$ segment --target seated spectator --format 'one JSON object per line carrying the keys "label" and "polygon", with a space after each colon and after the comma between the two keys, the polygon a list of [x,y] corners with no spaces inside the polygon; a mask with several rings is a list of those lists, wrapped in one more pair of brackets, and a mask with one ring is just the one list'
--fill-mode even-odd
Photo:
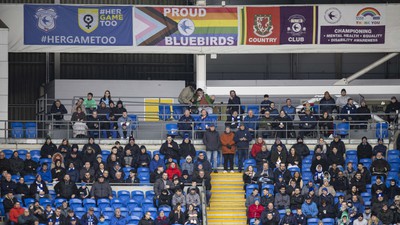
{"label": "seated spectator", "polygon": [[147,211],[144,216],[143,216],[139,222],[139,224],[137,225],[152,225],[154,224],[154,220],[151,217],[151,213],[148,211]]}
{"label": "seated spectator", "polygon": [[206,175],[204,170],[200,170],[198,174],[198,176],[193,177],[193,181],[200,184],[204,182],[205,189],[206,195],[207,204],[209,204],[212,193],[211,192],[212,187],[211,183],[211,179],[210,175]]}
{"label": "seated spectator", "polygon": [[361,100],[360,107],[359,106],[356,110],[357,117],[356,118],[358,124],[360,125],[356,126],[357,127],[360,129],[362,129],[366,130],[368,126],[368,120],[372,119],[371,118],[371,112],[366,104],[366,102],[365,100]]}
{"label": "seated spectator", "polygon": [[190,112],[187,108],[184,113],[180,118],[178,122],[178,126],[179,134],[183,139],[186,136],[192,138],[192,134],[194,119],[190,114]]}
{"label": "seated spectator", "polygon": [[260,104],[260,113],[263,114],[270,109],[270,104],[273,102],[269,100],[269,95],[267,94],[265,94],[263,100]]}
{"label": "seated spectator", "polygon": [[274,176],[274,174],[271,168],[269,168],[269,164],[268,162],[264,162],[262,165],[262,168],[260,168],[255,176],[259,184],[259,185],[266,184],[273,184],[275,179]]}
{"label": "seated spectator", "polygon": [[[79,106],[74,106],[71,111],[72,115],[71,118],[71,122],[84,122],[86,119],[86,115],[82,108],[82,105],[78,105]],[[80,102],[78,99],[77,105]],[[83,100],[82,97],[80,100]]]}
{"label": "seated spectator", "polygon": [[113,102],[110,102],[110,107],[111,111],[115,116],[117,121],[122,115],[124,110],[126,110],[126,108],[124,106],[123,102],[120,100],[118,100],[116,106],[117,107],[112,108],[112,106]]}
{"label": "seated spectator", "polygon": [[17,224],[22,225],[32,225],[30,224],[38,225],[39,223],[39,219],[32,214],[30,212],[28,209],[24,209],[23,212],[24,213],[20,215],[17,220]]}
{"label": "seated spectator", "polygon": [[363,213],[360,213],[360,211],[357,215],[357,219],[353,221],[353,225],[367,225],[368,223],[368,221],[364,219],[364,217]]}
{"label": "seated spectator", "polygon": [[243,174],[243,180],[245,184],[245,185],[250,184],[257,183],[257,178],[256,173],[253,168],[253,166],[249,165],[246,169]]}
{"label": "seated spectator", "polygon": [[259,197],[259,192],[258,188],[254,188],[252,191],[252,193],[246,197],[246,201],[245,204],[246,208],[249,208],[250,205],[254,204],[256,199],[259,199],[260,195]]}
{"label": "seated spectator", "polygon": [[[150,176],[150,183],[155,183],[157,179],[161,178],[163,173],[164,173],[164,166],[159,166],[153,171],[151,171]],[[168,178],[168,175],[167,176]]]}
{"label": "seated spectator", "polygon": [[130,138],[129,136],[129,141],[127,145],[125,146],[124,151],[125,153],[126,151],[126,150],[130,149],[133,156],[135,157],[139,154],[140,150],[139,146],[135,143],[135,139],[132,135]]}
{"label": "seated spectator", "polygon": [[161,191],[165,189],[169,190],[173,188],[173,182],[168,179],[168,175],[165,171],[163,174],[162,172],[162,177],[159,178],[155,181],[154,186],[155,198],[158,199],[159,199],[160,195],[161,195]]}
{"label": "seated spectator", "polygon": [[377,217],[380,219],[383,224],[391,224],[393,220],[393,211],[389,209],[387,204],[383,204],[383,205],[380,211],[378,212]]}
{"label": "seated spectator", "polygon": [[165,168],[165,164],[163,160],[162,161],[159,154],[156,154],[153,157],[153,158],[150,162],[149,168],[151,173],[152,172],[154,171],[160,166],[164,168]]}
{"label": "seated spectator", "polygon": [[16,188],[16,184],[12,179],[12,178],[11,174],[5,172],[3,173],[7,173],[5,175],[5,179],[2,179],[1,184],[1,189],[0,189],[3,196],[10,192],[14,193]]}
{"label": "seated spectator", "polygon": [[122,176],[122,172],[117,172],[116,171],[115,176],[110,182],[111,183],[118,184],[125,183],[124,177]]}
{"label": "seated spectator", "polygon": [[397,181],[395,179],[391,179],[390,182],[389,187],[387,189],[387,193],[389,201],[389,204],[392,205],[394,201],[396,206],[397,203],[396,200],[399,201],[400,199],[400,197],[395,197],[399,195],[400,195],[400,187],[398,186],[397,185]]}
{"label": "seated spectator", "polygon": [[111,199],[113,198],[112,193],[112,189],[109,183],[106,181],[104,176],[100,175],[97,181],[93,183],[90,193],[91,198],[93,199],[106,198]]}
{"label": "seated spectator", "polygon": [[189,154],[186,158],[186,159],[182,164],[182,171],[186,171],[188,175],[192,175],[194,170],[194,164],[192,160],[192,158]]}
{"label": "seated spectator", "polygon": [[131,183],[129,184],[136,183],[140,183],[140,181],[138,177],[137,176],[136,171],[135,169],[131,169],[129,173],[129,175],[127,179],[126,178],[125,183]]}
{"label": "seated spectator", "polygon": [[364,179],[362,179],[362,177],[361,173],[356,173],[354,177],[350,180],[350,184],[356,186],[358,190],[362,193],[362,192],[366,192],[366,184]]}
{"label": "seated spectator", "polygon": [[314,185],[313,180],[309,180],[303,187],[301,193],[304,197],[305,196],[309,193],[310,189],[314,189],[312,190],[316,192],[314,193],[317,195],[319,195],[319,190],[315,184]]}
{"label": "seated spectator", "polygon": [[178,188],[175,192],[173,196],[172,197],[172,206],[174,207],[178,203],[182,205],[186,205],[186,198],[182,191],[182,189]]}
{"label": "seated spectator", "polygon": [[204,153],[202,152],[200,152],[196,161],[194,165],[194,171],[196,171],[198,167],[198,165],[202,164],[203,169],[207,175],[211,174],[212,170],[212,167],[210,163],[206,158]]}
{"label": "seated spectator", "polygon": [[351,199],[353,205],[357,210],[357,212],[364,212],[364,201],[363,203],[362,198],[358,198],[360,197],[356,195],[353,195]]}
{"label": "seated spectator", "polygon": [[344,171],[344,175],[349,181],[353,178],[357,171],[355,170],[353,166],[353,162],[351,161],[350,160],[347,164],[347,166],[345,170]]}
{"label": "seated spectator", "polygon": [[360,195],[361,192],[359,190],[356,185],[351,184],[349,190],[348,189],[346,196],[345,194],[344,200],[347,201],[351,200],[352,196],[356,196],[361,200],[359,201],[363,201],[362,197]]}
{"label": "seated spectator", "polygon": [[97,111],[93,111],[91,115],[88,115],[86,124],[89,130],[89,136],[92,137],[100,137],[100,130],[105,128],[105,123],[103,123],[102,117],[99,116]]}
{"label": "seated spectator", "polygon": [[275,204],[274,202],[275,207],[279,210],[281,209],[285,209],[290,207],[290,197],[286,192],[286,188],[285,186],[281,186],[279,189],[279,194],[278,192],[275,196]]}
{"label": "seated spectator", "polygon": [[324,94],[324,97],[320,100],[319,104],[320,104],[319,108],[319,112],[326,112],[330,114],[336,109],[335,101],[332,97],[328,91],[327,90]]}
{"label": "seated spectator", "polygon": [[8,172],[10,169],[9,159],[7,159],[4,152],[0,151],[0,174],[3,174],[4,171]]}
{"label": "seated spectator", "polygon": [[318,122],[320,130],[320,133],[326,138],[333,134],[333,119],[328,112],[324,112],[322,116],[320,118],[319,116]]}
{"label": "seated spectator", "polygon": [[24,208],[22,208],[20,202],[15,202],[13,208],[10,210],[9,215],[9,220],[11,223],[9,224],[15,225],[13,224],[18,224],[18,218],[19,216],[24,214]]}
{"label": "seated spectator", "polygon": [[296,108],[292,106],[292,103],[290,98],[289,98],[287,99],[286,100],[286,105],[282,106],[281,111],[284,111],[287,116],[292,120],[290,121],[293,121],[296,114]]}
{"label": "seated spectator", "polygon": [[79,174],[80,174],[79,176],[80,180],[86,179],[85,178],[85,174],[88,173],[89,173],[91,177],[94,177],[95,173],[94,169],[91,167],[91,163],[90,162],[86,162],[84,165],[84,167],[80,170]]}
{"label": "seated spectator", "polygon": [[291,132],[293,128],[293,124],[291,118],[288,116],[287,115],[284,110],[281,110],[278,117],[275,120],[274,129],[275,127],[276,132],[276,136],[280,138],[287,138],[291,136],[292,135]]}
{"label": "seated spectator", "polygon": [[372,152],[373,156],[373,159],[375,159],[377,153],[380,152],[381,152],[383,156],[385,156],[387,151],[387,147],[388,146],[384,145],[384,140],[382,138],[378,138],[378,144],[375,146],[374,147]]}
{"label": "seated spectator", "polygon": [[39,166],[37,162],[33,160],[30,153],[28,152],[26,155],[26,159],[24,161],[24,168],[21,174],[22,175],[36,175],[38,166]]}
{"label": "seated spectator", "polygon": [[77,198],[80,198],[81,200],[86,199],[91,197],[90,194],[89,188],[85,185],[87,184],[83,182],[82,181],[81,186],[78,190],[78,193]]}
{"label": "seated spectator", "polygon": [[168,173],[168,177],[171,181],[174,175],[178,175],[179,178],[182,174],[180,169],[178,168],[177,167],[175,162],[172,162],[169,167],[166,171],[167,175]]}
{"label": "seated spectator", "polygon": [[307,223],[307,219],[305,215],[303,213],[301,208],[298,208],[296,211],[295,217],[297,222],[296,224],[299,225],[306,225]]}
{"label": "seated spectator", "polygon": [[294,210],[297,209],[301,208],[301,207],[304,202],[304,196],[302,195],[301,194],[300,188],[296,187],[294,192],[290,197],[290,209]]}
{"label": "seated spectator", "polygon": [[258,121],[259,119],[257,115],[254,115],[254,114],[253,110],[249,110],[247,116],[243,119],[243,123],[248,130],[249,130],[253,137],[255,137],[256,132],[258,128]]}
{"label": "seated spectator", "polygon": [[271,154],[270,163],[272,164],[271,166],[275,167],[279,167],[281,163],[286,164],[287,160],[287,153],[286,149],[283,148],[283,145],[280,144],[276,146],[276,149],[272,149],[271,147]]}
{"label": "seated spectator", "polygon": [[95,225],[98,224],[98,219],[96,215],[94,213],[94,208],[92,207],[90,207],[87,212],[87,213],[84,214],[81,219],[80,224],[83,225],[93,225],[91,224]]}
{"label": "seated spectator", "polygon": [[350,219],[349,219],[347,214],[343,213],[341,217],[338,221],[337,224],[340,225],[349,225],[350,223]]}
{"label": "seated spectator", "polygon": [[358,145],[357,150],[357,154],[359,162],[362,159],[371,159],[373,155],[372,148],[372,147],[368,142],[367,137],[363,136],[365,137],[362,137],[362,142]]}
{"label": "seated spectator", "polygon": [[111,219],[111,224],[118,225],[126,225],[128,222],[127,218],[122,215],[121,212],[120,208],[116,208],[114,211],[114,215]]}
{"label": "seated spectator", "polygon": [[66,218],[68,215],[68,211],[71,210],[69,207],[68,201],[66,200],[64,200],[61,205],[61,207],[60,205],[62,216],[63,214]]}
{"label": "seated spectator", "polygon": [[285,211],[285,215],[282,218],[280,224],[284,225],[285,224],[297,224],[296,218],[295,216],[290,209],[286,209]]}
{"label": "seated spectator", "polygon": [[323,180],[323,184],[320,187],[318,192],[321,196],[322,192],[322,191],[325,187],[326,188],[328,193],[329,193],[333,196],[336,196],[336,192],[333,186],[330,184],[328,179],[324,178]]}
{"label": "seated spectator", "polygon": [[337,178],[333,181],[333,185],[334,189],[338,192],[346,192],[348,190],[349,186],[349,182],[347,178],[345,177],[343,172],[339,170]]}
{"label": "seated spectator", "polygon": [[298,188],[302,189],[303,185],[303,182],[300,172],[296,171],[293,174],[293,176],[291,180],[293,180]]}
{"label": "seated spectator", "polygon": [[204,109],[206,110],[208,114],[212,114],[213,112],[213,106],[212,106],[215,100],[215,96],[210,96],[204,92],[201,88],[198,88],[195,92],[193,100],[193,105],[195,105],[198,109],[199,113],[200,112]]}
{"label": "seated spectator", "polygon": [[314,135],[313,133],[317,124],[317,118],[311,113],[310,109],[306,109],[305,112],[305,114],[300,116],[300,118],[301,124],[300,122],[299,127],[301,130],[300,135],[301,137],[308,136],[313,137]]}
{"label": "seated spectator", "polygon": [[[200,206],[201,202],[199,194],[196,192],[196,188],[192,187],[189,188],[189,192],[186,196],[186,203],[187,205],[191,205],[196,206],[194,207]],[[177,206],[175,205],[180,204],[178,203],[174,205]]]}
{"label": "seated spectator", "polygon": [[345,154],[346,150],[345,144],[344,143],[337,134],[336,136],[335,134],[334,139],[330,144],[330,149],[334,148],[334,147],[338,149],[339,154]]}
{"label": "seated spectator", "polygon": [[307,196],[304,203],[303,204],[301,209],[306,218],[313,218],[317,217],[318,213],[318,209],[316,203],[312,202],[312,201],[311,197]]}
{"label": "seated spectator", "polygon": [[13,175],[23,175],[24,165],[24,160],[19,157],[18,151],[14,151],[10,159],[9,158],[10,170],[9,172]]}
{"label": "seated spectator", "polygon": [[260,199],[258,198],[256,198],[253,204],[251,204],[248,208],[248,219],[260,218],[261,217],[261,213],[264,211],[264,207],[261,205],[260,204]]}
{"label": "seated spectator", "polygon": [[334,164],[339,165],[343,167],[345,162],[343,155],[339,153],[337,148],[335,147],[333,147],[333,148],[329,150],[327,156],[329,160],[329,165],[333,165]]}
{"label": "seated spectator", "polygon": [[258,152],[255,158],[256,162],[256,165],[258,169],[261,169],[264,163],[268,163],[268,162],[270,158],[270,151],[268,151],[267,146],[268,145],[263,145],[260,152]]}
{"label": "seated spectator", "polygon": [[340,112],[341,116],[341,118],[343,121],[347,121],[351,122],[356,120],[356,107],[353,103],[353,99],[351,98],[350,97],[347,101],[347,104],[344,106],[343,107]]}
{"label": "seated spectator", "polygon": [[179,152],[179,148],[178,144],[174,141],[171,135],[168,135],[165,142],[161,145],[160,152],[161,154],[165,155],[165,157],[166,159],[171,157],[172,158],[176,160],[178,160],[180,159]]}
{"label": "seated spectator", "polygon": [[[61,121],[64,120],[64,114],[67,114],[68,112],[64,105],[62,104],[60,100],[57,99],[53,104],[51,107],[50,112],[52,116],[52,120],[53,119],[57,121]],[[56,125],[57,129],[60,125]]]}
{"label": "seated spectator", "polygon": [[[170,224],[168,219],[165,215],[164,211],[161,210],[159,213],[158,217],[154,220],[154,225],[168,225]],[[149,221],[145,221],[148,222],[151,224],[151,222]]]}
{"label": "seated spectator", "polygon": [[51,174],[54,182],[55,181],[61,181],[66,173],[66,171],[63,164],[61,160],[56,160],[54,164],[54,167],[55,168],[51,169]]}
{"label": "seated spectator", "polygon": [[333,206],[334,204],[334,196],[328,192],[328,190],[325,186],[323,189],[322,187],[322,192],[319,197],[319,204],[317,205],[322,206],[323,204],[322,205],[323,200],[327,205]]}
{"label": "seated spectator", "polygon": [[132,128],[133,122],[131,118],[127,115],[127,111],[125,109],[122,113],[122,115],[118,120],[118,132],[121,139],[128,139],[132,134]]}
{"label": "seated spectator", "polygon": [[382,175],[386,177],[386,175],[390,169],[391,168],[389,163],[384,159],[382,153],[378,152],[376,156],[376,158],[372,163],[370,170],[372,175]]}
{"label": "seated spectator", "polygon": [[369,171],[369,168],[367,168],[362,164],[364,163],[358,163],[357,170],[357,172],[361,173],[362,177],[368,185],[369,184],[371,183],[371,175]]}
{"label": "seated spectator", "polygon": [[187,170],[183,170],[182,173],[182,177],[179,178],[180,183],[185,184],[191,183],[192,181],[192,176],[188,174]]}
{"label": "seated spectator", "polygon": [[286,164],[283,162],[281,162],[276,170],[274,170],[274,180],[277,181],[280,174],[282,176],[283,180],[283,181],[287,185],[291,178],[291,173],[290,171],[286,169]]}
{"label": "seated spectator", "polygon": [[38,175],[40,175],[43,180],[47,183],[51,183],[53,179],[52,180],[52,175],[50,170],[48,170],[48,165],[47,163],[43,163],[41,168],[38,171]]}
{"label": "seated spectator", "polygon": [[[184,213],[182,212],[182,208],[180,204],[178,204],[174,207],[173,211],[171,211],[169,215],[169,219],[171,224],[184,224],[186,218],[185,217]],[[144,225],[145,225],[145,223],[141,223]],[[147,217],[147,212],[146,215]],[[140,225],[140,221],[139,224]]]}
{"label": "seated spectator", "polygon": [[186,211],[186,217],[187,219],[185,224],[200,224],[199,222],[199,218],[200,214],[195,207],[196,206],[190,205],[188,205],[188,209]]}
{"label": "seated spectator", "polygon": [[75,183],[71,182],[69,175],[65,174],[67,175],[64,175],[64,179],[59,181],[54,187],[54,189],[56,193],[56,197],[59,198],[63,198],[68,199],[75,198],[78,189]]}
{"label": "seated spectator", "polygon": [[297,154],[296,149],[293,147],[292,147],[289,152],[286,162],[287,162],[288,166],[289,169],[294,167],[301,168],[302,168],[301,164],[302,160],[301,156]]}
{"label": "seated spectator", "polygon": [[260,136],[264,138],[269,138],[275,136],[273,130],[273,126],[275,118],[271,116],[271,112],[269,111],[265,111],[263,116],[261,117],[260,117],[259,121],[258,136]]}
{"label": "seated spectator", "polygon": [[84,100],[83,105],[86,111],[86,114],[91,114],[97,107],[96,101],[93,98],[93,94],[89,92],[87,95],[87,98]]}
{"label": "seated spectator", "polygon": [[273,203],[269,203],[268,205],[261,214],[260,221],[261,219],[261,224],[278,224],[280,220],[280,216],[278,210],[276,210]]}
{"label": "seated spectator", "polygon": [[387,193],[386,190],[387,192],[386,188],[387,189],[386,185],[382,180],[382,176],[378,175],[376,178],[376,180],[374,184],[372,184],[371,191],[371,193],[377,193],[375,192],[379,189],[382,190],[383,193]]}
{"label": "seated spectator", "polygon": [[323,172],[328,170],[329,166],[326,159],[322,157],[323,156],[319,153],[317,153],[313,156],[315,156],[315,159],[312,160],[311,169],[310,167],[312,174],[313,172],[314,176],[317,171],[316,170],[318,165],[321,165],[321,171],[318,171],[323,173]]}
{"label": "seated spectator", "polygon": [[137,157],[136,163],[136,167],[149,167],[150,162],[151,160],[150,156],[147,152],[147,150],[145,146],[143,144],[140,148],[140,153]]}
{"label": "seated spectator", "polygon": [[279,115],[279,113],[278,109],[275,108],[275,104],[276,103],[272,102],[271,101],[269,109],[266,110],[270,112],[270,116],[275,120]]}
{"label": "seated spectator", "polygon": [[190,139],[190,136],[185,135],[181,144],[179,145],[180,153],[181,158],[185,159],[188,157],[186,156],[191,156],[191,157],[193,160],[196,156],[196,150],[193,144]]}
{"label": "seated spectator", "polygon": [[314,153],[316,154],[318,149],[321,151],[319,152],[318,153],[325,154],[325,156],[330,148],[328,144],[326,142],[323,137],[320,137],[318,141],[318,142],[314,148]]}
{"label": "seated spectator", "polygon": [[211,117],[210,119],[209,115],[205,109],[201,110],[200,115],[196,121],[195,130],[199,131],[200,132],[196,132],[198,138],[201,139],[202,139],[205,131],[209,130],[209,129],[212,123],[213,124],[215,125]]}
{"label": "seated spectator", "polygon": [[125,175],[122,168],[121,167],[120,163],[119,162],[115,162],[114,165],[110,171],[110,175],[111,179],[115,179],[116,177],[116,173],[120,172],[123,178]]}
{"label": "seated spectator", "polygon": [[47,137],[45,141],[45,142],[41,148],[40,155],[41,153],[41,158],[52,158],[53,155],[57,152],[57,148],[55,144],[53,144],[51,138],[49,137]]}
{"label": "seated spectator", "polygon": [[79,220],[79,219],[75,214],[75,212],[71,209],[69,209],[67,213],[66,220],[67,224],[72,223],[70,224],[74,225],[78,224]]}
{"label": "seated spectator", "polygon": [[262,136],[259,136],[254,144],[252,145],[251,152],[250,152],[252,157],[255,158],[256,158],[256,156],[260,151],[261,153],[262,146],[266,145],[265,144],[264,140],[263,140]]}
{"label": "seated spectator", "polygon": [[35,216],[39,221],[39,223],[47,223],[47,217],[46,219],[45,214],[44,207],[40,205],[38,200],[35,200],[29,207],[29,211],[31,215]]}
{"label": "seated spectator", "polygon": [[20,177],[19,180],[16,185],[15,193],[15,197],[19,200],[21,201],[25,199],[30,197],[30,191],[28,186],[25,182],[24,177]]}
{"label": "seated spectator", "polygon": [[274,198],[273,194],[269,193],[269,189],[268,188],[264,188],[262,191],[262,196],[260,202],[261,205],[265,208],[267,207],[269,203],[274,203]]}
{"label": "seated spectator", "polygon": [[227,115],[227,119],[225,123],[225,124],[226,127],[230,127],[233,131],[236,131],[239,127],[242,122],[243,121],[241,116],[238,113],[238,111],[233,111],[231,115]]}

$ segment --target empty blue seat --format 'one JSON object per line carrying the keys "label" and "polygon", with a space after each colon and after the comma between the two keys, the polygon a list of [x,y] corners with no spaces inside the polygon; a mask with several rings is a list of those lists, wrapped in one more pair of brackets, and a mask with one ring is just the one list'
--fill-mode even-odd
{"label": "empty blue seat", "polygon": [[41,158],[40,161],[41,166],[43,163],[47,163],[49,167],[50,168],[52,161],[51,159],[47,158]]}
{"label": "empty blue seat", "polygon": [[28,208],[33,202],[34,204],[35,199],[31,198],[25,198],[24,201],[25,208],[26,206]]}
{"label": "empty blue seat", "polygon": [[20,178],[20,176],[18,175],[12,175],[11,178],[13,181],[18,182],[18,181]]}
{"label": "empty blue seat", "polygon": [[127,202],[126,206],[128,209],[132,211],[133,209],[138,207],[141,205],[133,199],[131,199]]}
{"label": "empty blue seat", "polygon": [[30,150],[30,152],[29,152],[33,158],[34,155],[35,156],[39,156],[40,158],[40,150]]}
{"label": "empty blue seat", "polygon": [[111,151],[107,150],[102,150],[101,153],[102,157],[103,155],[103,160],[106,160],[107,158],[111,153]]}
{"label": "empty blue seat", "polygon": [[82,207],[76,207],[78,208],[74,208],[75,215],[79,218],[83,218],[81,217],[86,213],[86,209]]}
{"label": "empty blue seat", "polygon": [[147,212],[148,210],[148,208],[155,206],[153,205],[153,201],[151,200],[145,199],[142,203],[142,208],[144,212]]}
{"label": "empty blue seat", "polygon": [[81,199],[73,198],[74,199],[70,199],[69,202],[70,207],[73,208],[82,207],[82,201]]}
{"label": "empty blue seat", "polygon": [[23,127],[23,123],[19,122],[12,122],[11,125],[12,131],[11,129],[12,137],[13,138],[23,138],[24,136]]}
{"label": "empty blue seat", "polygon": [[143,209],[139,207],[136,207],[138,208],[133,208],[135,209],[131,210],[131,216],[136,216],[140,218],[144,217],[143,216]]}
{"label": "empty blue seat", "polygon": [[138,123],[137,115],[131,114],[129,114],[128,117],[130,117],[132,121],[132,122],[131,126],[132,130],[136,130],[139,124]]}
{"label": "empty blue seat", "polygon": [[346,156],[353,155],[357,155],[357,150],[348,150],[345,152]]}
{"label": "empty blue seat", "polygon": [[118,200],[119,198],[125,206],[126,206],[126,205],[130,199],[131,198],[130,193],[129,191],[121,190],[117,192],[118,196]]}
{"label": "empty blue seat", "polygon": [[391,168],[390,171],[393,172],[399,172],[400,170],[400,162],[391,162],[390,164]]}
{"label": "empty blue seat", "polygon": [[123,204],[121,200],[117,199],[116,200],[115,198],[111,200],[111,207],[114,208],[114,209],[123,207]]}
{"label": "empty blue seat", "polygon": [[86,210],[90,208],[91,207],[96,207],[96,201],[93,199],[84,199],[83,201],[83,205],[86,209]]}
{"label": "empty blue seat", "polygon": [[13,152],[13,150],[7,149],[3,149],[2,152],[6,155],[4,156],[8,159],[12,156]]}
{"label": "empty blue seat", "polygon": [[26,123],[25,124],[25,134],[26,138],[36,138],[37,136],[37,127],[36,123],[32,122],[28,122]]}
{"label": "empty blue seat", "polygon": [[145,167],[139,167],[137,170],[137,174],[140,181],[140,183],[149,183],[150,175],[150,173],[149,168]]}
{"label": "empty blue seat", "polygon": [[105,216],[107,216],[111,218],[114,216],[114,209],[110,207],[107,207],[102,210],[102,214]]}
{"label": "empty blue seat", "polygon": [[129,216],[128,219],[128,224],[138,224],[140,220],[140,217],[134,216]]}
{"label": "empty blue seat", "polygon": [[167,134],[172,136],[173,137],[177,136],[178,134],[178,125],[176,124],[166,124],[166,128]]}
{"label": "empty blue seat", "polygon": [[389,156],[396,156],[400,157],[400,151],[396,149],[391,149],[393,150],[390,150],[387,152],[388,158],[391,158]]}
{"label": "empty blue seat", "polygon": [[294,173],[297,172],[301,173],[301,172],[300,168],[296,167],[293,167],[289,168],[290,173],[291,171],[292,177]]}
{"label": "empty blue seat", "polygon": [[274,190],[274,185],[272,184],[263,184],[261,190],[262,188],[261,193],[262,196],[263,194],[262,190],[266,188],[269,190],[269,193],[273,194]]}
{"label": "empty blue seat", "polygon": [[362,199],[363,197],[364,202],[369,201],[370,201],[372,197],[370,193],[366,192],[362,193],[361,194]]}
{"label": "empty blue seat", "polygon": [[341,136],[347,136],[349,133],[350,128],[350,124],[347,122],[343,122],[339,123],[335,123],[334,125],[335,129],[334,128],[334,133]]}
{"label": "empty blue seat", "polygon": [[376,123],[376,138],[387,138],[388,136],[388,123],[384,122],[382,123]]}
{"label": "empty blue seat", "polygon": [[47,205],[51,205],[51,200],[48,198],[40,198],[39,200],[39,204],[42,206],[46,207]]}
{"label": "empty blue seat", "polygon": [[129,213],[129,212],[128,208],[124,207],[120,207],[121,215],[125,217],[127,217]]}
{"label": "empty blue seat", "polygon": [[285,216],[286,212],[286,210],[284,209],[280,210],[278,210],[280,217],[281,218],[283,218]]}
{"label": "empty blue seat", "polygon": [[24,178],[26,184],[29,185],[33,183],[35,181],[36,177],[32,175],[25,175]]}
{"label": "empty blue seat", "polygon": [[54,200],[54,205],[56,208],[61,206],[64,201],[67,201],[67,199],[62,198],[58,198]]}
{"label": "empty blue seat", "polygon": [[97,206],[102,210],[107,207],[108,207],[112,206],[110,204],[110,200],[105,198],[101,198],[103,199],[98,199],[97,202]]}
{"label": "empty blue seat", "polygon": [[331,218],[326,218],[322,219],[323,224],[326,225],[333,225],[335,223],[335,219]]}
{"label": "empty blue seat", "polygon": [[175,120],[179,120],[180,118],[183,114],[184,113],[183,106],[177,105],[172,105],[173,113],[173,117]]}
{"label": "empty blue seat", "polygon": [[146,199],[152,200],[154,198],[155,194],[156,193],[152,190],[148,190],[150,191],[146,191],[145,194]]}
{"label": "empty blue seat", "polygon": [[159,107],[159,119],[162,120],[166,121],[167,120],[171,117],[171,106],[167,104],[160,104]]}

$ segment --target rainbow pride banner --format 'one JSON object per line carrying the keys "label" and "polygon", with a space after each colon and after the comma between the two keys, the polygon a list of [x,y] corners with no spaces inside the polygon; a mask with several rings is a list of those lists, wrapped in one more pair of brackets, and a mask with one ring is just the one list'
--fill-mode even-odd
{"label": "rainbow pride banner", "polygon": [[136,46],[236,46],[238,42],[238,11],[237,7],[209,7],[205,8],[199,7],[134,7],[134,22],[133,27]]}

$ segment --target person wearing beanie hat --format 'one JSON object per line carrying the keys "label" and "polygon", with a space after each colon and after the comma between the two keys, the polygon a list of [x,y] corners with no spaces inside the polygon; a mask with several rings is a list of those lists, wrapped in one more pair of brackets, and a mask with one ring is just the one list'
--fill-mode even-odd
{"label": "person wearing beanie hat", "polygon": [[381,154],[385,156],[387,151],[387,147],[388,146],[384,145],[384,140],[382,138],[378,138],[377,143],[378,141],[378,144],[374,146],[372,153],[373,151],[373,159],[375,158],[377,153],[380,152],[381,152]]}
{"label": "person wearing beanie hat", "polygon": [[127,145],[125,145],[123,153],[124,152],[126,152],[129,148],[131,151],[132,155],[134,158],[138,156],[140,154],[140,150],[139,146],[135,143],[135,138],[132,136],[130,136],[129,139],[129,141]]}
{"label": "person wearing beanie hat", "polygon": [[307,145],[305,143],[304,145],[303,139],[300,135],[298,138],[297,136],[297,143],[292,146],[292,149],[293,147],[296,151],[296,154],[303,158],[304,157],[309,155],[310,153],[310,151]]}
{"label": "person wearing beanie hat", "polygon": [[196,150],[194,146],[191,142],[190,138],[188,136],[184,136],[186,137],[182,140],[182,142],[179,146],[179,151],[181,158],[187,159],[187,156],[191,156],[193,160],[196,156]]}
{"label": "person wearing beanie hat", "polygon": [[308,195],[307,195],[305,199],[305,202],[303,203],[301,208],[304,215],[308,218],[315,218],[318,214],[318,209],[316,203],[312,201],[312,197]]}
{"label": "person wearing beanie hat", "polygon": [[363,136],[362,139],[361,143],[358,145],[357,150],[357,154],[358,160],[363,159],[371,159],[373,155],[372,148],[372,147],[368,142],[367,137]]}
{"label": "person wearing beanie hat", "polygon": [[165,163],[163,158],[161,158],[160,154],[155,154],[154,153],[153,158],[150,162],[150,167],[149,165],[150,171],[151,173],[155,173],[158,169],[158,167],[160,167],[164,168],[165,171]]}
{"label": "person wearing beanie hat", "polygon": [[356,118],[358,124],[360,125],[356,126],[359,129],[367,130],[368,124],[368,120],[372,119],[371,118],[371,112],[367,105],[365,99],[361,100],[360,105],[361,106],[356,109],[356,114],[358,114]]}
{"label": "person wearing beanie hat", "polygon": [[339,108],[339,113],[341,109],[347,104],[348,100],[350,97],[346,95],[347,93],[345,89],[342,89],[341,92],[341,96],[336,99],[336,104]]}
{"label": "person wearing beanie hat", "polygon": [[186,159],[182,164],[181,170],[187,172],[187,174],[191,176],[193,174],[194,168],[194,164],[191,156],[189,154],[186,158]]}
{"label": "person wearing beanie hat", "polygon": [[259,198],[255,198],[254,201],[254,203],[249,206],[248,211],[248,219],[259,218],[261,217],[261,213],[264,211],[264,207],[261,205],[260,204],[260,200]]}
{"label": "person wearing beanie hat", "polygon": [[143,144],[140,148],[140,152],[137,157],[136,160],[136,167],[149,167],[149,166],[151,159],[150,154],[147,153],[147,150],[145,146]]}
{"label": "person wearing beanie hat", "polygon": [[133,123],[132,119],[129,117],[126,110],[122,110],[122,116],[118,118],[118,123],[117,121],[118,127],[118,132],[121,139],[128,139],[128,137],[132,135],[132,131]]}
{"label": "person wearing beanie hat", "polygon": [[219,149],[221,144],[220,141],[220,137],[218,132],[216,129],[214,124],[210,124],[210,125],[209,129],[207,129],[203,136],[203,143],[206,147],[207,158],[212,165],[214,172],[217,173],[218,162],[217,159],[219,153]]}

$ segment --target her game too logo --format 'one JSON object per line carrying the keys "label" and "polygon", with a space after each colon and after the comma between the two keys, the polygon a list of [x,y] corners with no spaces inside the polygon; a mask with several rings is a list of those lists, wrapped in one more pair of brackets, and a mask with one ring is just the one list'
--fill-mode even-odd
{"label": "her game too logo", "polygon": [[376,9],[372,7],[368,7],[361,9],[356,15],[356,23],[362,25],[377,25],[381,24],[381,16],[380,12]]}

